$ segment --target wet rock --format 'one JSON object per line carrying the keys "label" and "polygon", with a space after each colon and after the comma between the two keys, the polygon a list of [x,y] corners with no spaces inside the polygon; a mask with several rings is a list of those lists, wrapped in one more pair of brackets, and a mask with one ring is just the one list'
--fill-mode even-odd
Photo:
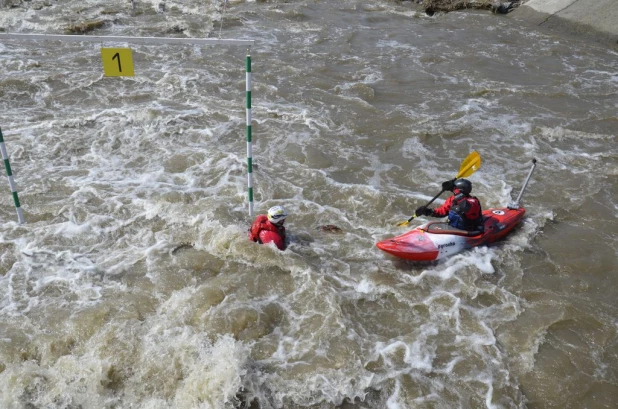
{"label": "wet rock", "polygon": [[93,31],[104,26],[107,21],[101,20],[95,20],[93,21],[84,22],[72,25],[66,28],[65,31],[68,34],[81,34]]}
{"label": "wet rock", "polygon": [[448,12],[466,9],[477,9],[490,10],[498,14],[506,14],[524,2],[524,0],[505,1],[493,0],[410,0],[422,6],[426,14],[430,16],[434,15],[437,12]]}
{"label": "wet rock", "polygon": [[506,14],[508,13],[518,6],[520,4],[517,2],[502,2],[504,3],[499,3],[491,10],[498,14]]}

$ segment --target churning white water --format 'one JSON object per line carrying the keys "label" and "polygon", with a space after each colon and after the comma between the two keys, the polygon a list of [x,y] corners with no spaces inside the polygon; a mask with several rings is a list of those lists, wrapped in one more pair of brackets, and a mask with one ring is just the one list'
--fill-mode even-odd
{"label": "churning white water", "polygon": [[[98,21],[94,35],[255,39],[254,47],[109,44],[5,40],[0,41],[0,123],[27,223],[18,224],[8,182],[0,199],[0,407],[7,408],[493,408],[609,408],[618,398],[618,315],[616,311],[616,229],[618,61],[616,52],[531,29],[509,18],[478,11],[425,16],[412,2],[304,1],[245,2],[163,1],[109,1],[1,2],[0,27],[11,33],[63,33],[70,27]],[[379,252],[374,243],[405,231],[395,225],[439,192],[441,182],[454,177],[463,158],[476,149],[484,164],[470,179],[484,207],[504,206],[517,196],[534,157],[540,163],[522,200],[528,211],[524,222],[504,241],[431,264],[406,263]],[[245,57],[248,50],[253,60],[252,120],[256,211],[262,213],[275,203],[286,206],[291,244],[284,252],[248,241],[245,87]],[[103,76],[100,47],[131,47],[136,76],[115,78]],[[341,232],[318,229],[332,223]]]}

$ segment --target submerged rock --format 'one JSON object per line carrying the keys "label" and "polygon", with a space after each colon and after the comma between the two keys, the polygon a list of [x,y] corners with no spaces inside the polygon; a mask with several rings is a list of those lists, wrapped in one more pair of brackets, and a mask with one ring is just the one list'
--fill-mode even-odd
{"label": "submerged rock", "polygon": [[178,245],[173,249],[172,249],[170,253],[173,255],[175,255],[179,253],[180,252],[195,248],[194,247],[193,244],[189,243],[180,243],[182,244]]}
{"label": "submerged rock", "polygon": [[341,234],[339,233],[343,233],[343,230],[335,225],[329,224],[330,225],[325,225],[317,227],[317,229],[325,232],[336,233]]}

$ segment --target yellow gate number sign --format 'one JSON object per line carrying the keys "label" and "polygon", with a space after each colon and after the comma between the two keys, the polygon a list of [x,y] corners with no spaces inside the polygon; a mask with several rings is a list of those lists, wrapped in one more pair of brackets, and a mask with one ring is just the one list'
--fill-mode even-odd
{"label": "yellow gate number sign", "polygon": [[132,52],[130,48],[101,48],[101,54],[105,76],[109,77],[126,76],[134,76],[134,72],[132,56]]}

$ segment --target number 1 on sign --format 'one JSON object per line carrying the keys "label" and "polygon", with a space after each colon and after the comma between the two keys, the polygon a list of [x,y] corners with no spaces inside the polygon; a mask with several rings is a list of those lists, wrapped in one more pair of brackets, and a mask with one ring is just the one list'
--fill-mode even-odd
{"label": "number 1 on sign", "polygon": [[134,71],[132,57],[132,50],[129,48],[101,48],[101,55],[105,76],[111,77],[122,76],[134,76]]}
{"label": "number 1 on sign", "polygon": [[112,58],[112,60],[118,59],[118,69],[121,74],[122,72],[122,71],[120,59],[120,55],[117,51]]}

